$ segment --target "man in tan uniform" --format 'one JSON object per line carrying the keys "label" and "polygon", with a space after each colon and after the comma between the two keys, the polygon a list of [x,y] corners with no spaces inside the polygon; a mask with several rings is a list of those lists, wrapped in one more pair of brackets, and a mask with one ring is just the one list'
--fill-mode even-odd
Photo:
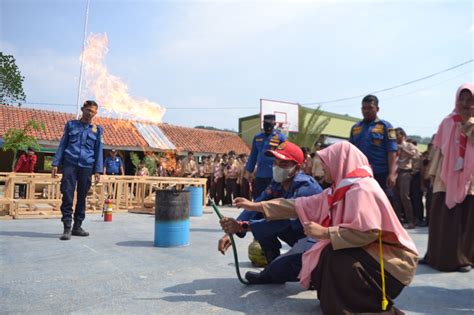
{"label": "man in tan uniform", "polygon": [[410,194],[412,202],[416,224],[418,226],[424,227],[427,226],[424,220],[424,210],[422,186],[422,176],[421,172],[422,166],[422,155],[418,149],[417,142],[414,140],[407,139],[407,143],[408,142],[412,144],[416,147],[416,153],[413,158],[412,171],[412,177],[410,190]]}
{"label": "man in tan uniform", "polygon": [[213,163],[211,160],[211,156],[205,156],[203,159],[203,177],[207,179],[206,184],[206,190],[210,197],[211,195],[211,188],[213,169]]}
{"label": "man in tan uniform", "polygon": [[407,224],[407,229],[411,229],[415,228],[415,220],[412,203],[410,195],[410,187],[412,176],[413,159],[417,153],[417,149],[413,144],[406,142],[406,132],[401,128],[395,128],[398,147],[398,175],[394,189],[394,207],[398,217],[401,219],[403,214]]}
{"label": "man in tan uniform", "polygon": [[224,199],[224,174],[223,170],[224,168],[221,155],[220,154],[216,154],[213,164],[213,169],[211,189],[211,196],[214,200],[217,206],[221,202],[219,201],[223,200],[223,205],[225,204]]}
{"label": "man in tan uniform", "polygon": [[182,165],[183,171],[183,177],[195,177],[198,173],[198,168],[194,158],[194,153],[190,151],[187,157],[183,159]]}

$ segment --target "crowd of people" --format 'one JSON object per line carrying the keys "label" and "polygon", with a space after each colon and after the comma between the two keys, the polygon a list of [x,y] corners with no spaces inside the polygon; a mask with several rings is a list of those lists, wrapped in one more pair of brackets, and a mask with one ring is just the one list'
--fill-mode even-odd
{"label": "crowd of people", "polygon": [[240,196],[248,198],[250,193],[250,185],[248,181],[244,176],[244,168],[247,162],[247,154],[236,154],[233,150],[227,153],[203,156],[200,163],[197,162],[193,152],[188,152],[188,156],[182,159],[178,158],[176,165],[176,170],[173,176],[180,177],[198,177],[207,179],[207,189],[210,198],[214,200],[217,205],[226,205],[231,206],[235,198]]}
{"label": "crowd of people", "polygon": [[[261,272],[247,272],[245,276],[249,284],[282,283],[298,280],[305,288],[316,290],[323,314],[371,313],[402,314],[394,305],[394,300],[415,276],[418,261],[440,271],[469,272],[474,264],[474,198],[474,83],[461,85],[456,94],[455,109],[442,122],[427,151],[420,154],[415,141],[408,139],[405,131],[377,117],[379,106],[377,96],[369,95],[362,99],[362,112],[364,119],[351,127],[349,142],[344,141],[316,151],[314,157],[306,148],[286,149],[295,145],[285,139],[278,143],[270,128],[255,136],[251,155],[256,153],[263,164],[269,162],[262,157],[273,157],[273,172],[270,185],[253,201],[246,198],[236,198],[235,204],[244,211],[236,218],[223,218],[220,223],[225,234],[218,242],[218,249],[223,255],[230,246],[228,234],[244,237],[249,231],[259,241],[268,264]],[[406,230],[429,224],[428,249],[421,261],[415,244]],[[292,190],[300,174],[316,180],[328,189],[310,191],[305,197]],[[291,248],[287,253],[280,255],[281,241],[286,242]],[[423,202],[423,194],[426,199],[426,220]],[[246,165],[246,171],[252,171],[253,165]],[[293,162],[285,166],[281,162]],[[271,123],[271,117],[264,117]]]}
{"label": "crowd of people", "polygon": [[[429,222],[429,213],[432,197],[432,182],[428,171],[433,154],[433,148],[431,143],[423,154],[418,150],[416,141],[408,138],[406,132],[401,128],[393,128],[389,122],[379,119],[377,115],[379,109],[378,98],[373,95],[368,95],[362,101],[362,112],[364,119],[352,127],[349,141],[358,147],[368,158],[377,180],[387,194],[401,222],[406,224],[406,228],[411,229],[417,226],[427,226]],[[200,162],[191,151],[185,156],[176,156],[176,160],[171,162],[165,157],[157,158],[154,173],[150,172],[143,160],[137,165],[135,172],[136,176],[195,177],[206,178],[209,197],[219,205],[232,206],[234,198],[240,197],[256,199],[272,180],[272,159],[261,154],[262,148],[269,149],[285,141],[286,137],[273,128],[274,120],[273,115],[266,115],[263,132],[255,136],[250,157],[245,154],[236,154],[233,150],[228,153],[200,156]],[[327,147],[323,140],[317,139],[312,153],[310,148],[302,147],[304,161],[301,166],[302,172],[316,179],[321,186],[325,188],[329,186],[324,181],[324,173],[321,163],[316,152]],[[113,148],[103,162],[103,174],[112,175],[125,175],[124,159]],[[33,172],[36,156],[32,147],[18,158],[15,168],[15,172]],[[19,198],[25,198],[25,185],[19,185]]]}
{"label": "crowd of people", "polygon": [[[441,123],[428,151],[421,154],[402,128],[395,128],[388,122],[378,117],[379,103],[376,96],[368,95],[362,99],[362,120],[351,128],[349,141],[342,141],[324,148],[318,142],[315,152],[300,148],[275,129],[275,115],[265,115],[262,132],[254,137],[249,157],[232,152],[204,157],[201,164],[197,163],[192,152],[177,162],[173,175],[178,176],[207,178],[212,200],[227,205],[233,204],[245,210],[236,218],[225,217],[219,221],[225,234],[219,239],[218,250],[224,254],[231,245],[229,234],[245,237],[250,232],[260,244],[268,265],[260,272],[247,272],[245,276],[249,284],[300,282],[303,287],[316,290],[324,314],[381,313],[401,313],[393,307],[395,299],[415,276],[419,254],[407,230],[429,222],[428,250],[420,262],[440,271],[469,272],[474,264],[474,180],[474,83],[461,85],[456,94],[455,108]],[[82,226],[85,215],[85,198],[94,173],[96,182],[111,164],[115,173],[123,173],[119,160],[112,154],[103,167],[102,128],[91,123],[99,106],[91,100],[83,105],[81,119],[68,121],[53,163],[52,177],[62,165],[63,176],[61,181],[63,234],[60,240],[69,240],[72,236],[89,236]],[[149,175],[143,164],[138,167],[137,175]],[[292,247],[287,253],[281,254],[282,241]],[[426,198],[426,221],[422,201],[424,193]],[[72,203],[75,193],[77,200],[74,212]]]}

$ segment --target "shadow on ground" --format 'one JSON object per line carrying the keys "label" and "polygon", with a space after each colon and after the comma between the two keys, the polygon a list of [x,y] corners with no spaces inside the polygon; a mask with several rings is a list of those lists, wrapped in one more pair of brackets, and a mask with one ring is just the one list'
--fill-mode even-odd
{"label": "shadow on ground", "polygon": [[214,306],[225,309],[238,312],[261,314],[272,314],[279,313],[283,314],[294,313],[311,313],[322,314],[319,307],[319,303],[316,298],[316,293],[314,293],[314,299],[303,299],[294,296],[303,291],[301,287],[297,284],[283,285],[256,285],[250,286],[240,285],[236,285],[236,279],[224,278],[216,279],[201,279],[190,282],[169,287],[164,289],[165,292],[174,294],[161,298],[137,298],[141,300],[159,299],[169,302],[183,303],[184,302],[196,302],[207,303]]}
{"label": "shadow on ground", "polygon": [[[311,313],[322,314],[315,294],[313,299],[294,297],[303,290],[298,285],[273,285],[235,286],[236,279],[200,279],[166,288],[163,291],[174,294],[160,298],[138,298],[138,300],[149,300],[158,299],[166,301],[179,303],[186,302],[194,302],[207,303],[214,306],[232,311],[248,313],[264,314],[287,313]],[[420,313],[439,314],[474,314],[474,289],[447,289],[430,286],[418,286],[407,289],[395,300],[395,305],[404,311]],[[440,300],[445,301],[440,305]]]}

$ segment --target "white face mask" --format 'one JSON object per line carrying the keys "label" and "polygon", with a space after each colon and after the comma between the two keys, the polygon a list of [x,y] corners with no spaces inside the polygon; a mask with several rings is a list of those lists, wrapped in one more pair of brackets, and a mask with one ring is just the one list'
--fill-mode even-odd
{"label": "white face mask", "polygon": [[274,165],[272,169],[273,169],[273,178],[276,182],[281,183],[293,176],[289,176],[293,171],[295,169],[296,165],[292,167],[287,169]]}

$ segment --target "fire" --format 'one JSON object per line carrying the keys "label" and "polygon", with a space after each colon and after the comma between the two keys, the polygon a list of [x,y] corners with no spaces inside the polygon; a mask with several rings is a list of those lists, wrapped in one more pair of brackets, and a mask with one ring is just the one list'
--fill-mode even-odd
{"label": "fire", "polygon": [[158,104],[147,100],[137,100],[131,97],[128,91],[128,87],[120,78],[109,73],[104,63],[104,59],[108,51],[108,39],[106,34],[90,34],[87,39],[85,49],[81,57],[84,68],[85,84],[87,88],[94,96],[99,105],[107,111],[122,118],[150,121],[156,123],[160,123],[166,110]]}

